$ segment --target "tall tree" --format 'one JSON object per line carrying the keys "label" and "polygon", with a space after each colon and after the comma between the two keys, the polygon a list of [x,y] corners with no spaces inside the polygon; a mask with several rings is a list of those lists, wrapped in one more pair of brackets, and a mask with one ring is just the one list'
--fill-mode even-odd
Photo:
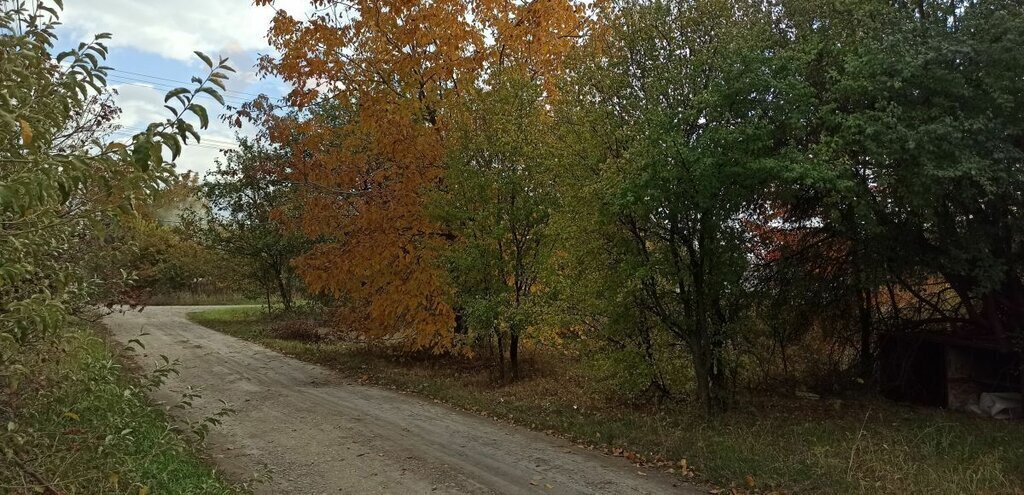
{"label": "tall tree", "polygon": [[202,187],[202,195],[209,209],[205,228],[201,234],[209,246],[249,263],[251,276],[264,289],[270,310],[270,293],[276,293],[286,311],[291,310],[294,302],[295,280],[292,264],[293,260],[308,250],[309,244],[305,238],[289,229],[280,221],[294,216],[295,204],[291,187],[280,179],[280,165],[287,160],[287,154],[261,143],[243,138],[238,141],[239,149],[225,151],[224,161],[218,160],[215,169],[209,172]]}
{"label": "tall tree", "polygon": [[571,87],[562,93],[575,95],[566,117],[575,132],[591,132],[590,146],[601,146],[602,154],[586,153],[592,161],[584,161],[565,190],[583,194],[567,202],[592,205],[593,237],[615,261],[607,263],[607,275],[619,281],[622,299],[634,305],[688,348],[696,383],[696,396],[710,411],[722,406],[726,398],[726,352],[732,333],[748,303],[743,279],[747,271],[750,234],[745,223],[766,200],[775,177],[788,166],[788,159],[778,156],[778,140],[786,133],[780,94],[787,90],[774,81],[770,54],[783,42],[761,2],[716,0],[703,2],[663,1],[626,3],[617,14],[602,52],[577,70]]}
{"label": "tall tree", "polygon": [[424,211],[425,191],[442,180],[450,107],[462,92],[472,90],[489,71],[511,64],[526,67],[533,78],[545,84],[560,65],[561,58],[583,28],[583,5],[567,0],[536,2],[501,1],[465,2],[459,0],[423,1],[402,0],[368,1],[317,0],[315,14],[302,22],[282,11],[275,17],[269,39],[282,56],[263,60],[263,71],[282,77],[294,87],[288,102],[302,111],[314,104],[331,108],[327,118],[323,112],[304,112],[297,118],[279,119],[269,133],[274,140],[291,148],[290,178],[300,186],[303,209],[302,225],[307,235],[327,240],[299,261],[300,271],[312,291],[331,293],[349,302],[344,323],[372,337],[398,338],[413,348],[446,349],[453,344],[455,313],[448,303],[449,291],[429,244],[449,236]]}
{"label": "tall tree", "polygon": [[442,227],[456,239],[440,257],[454,285],[456,305],[463,311],[468,330],[495,342],[501,376],[505,377],[505,360],[507,355],[511,379],[516,379],[519,373],[518,360],[520,340],[529,329],[538,324],[539,305],[537,301],[538,280],[553,249],[552,239],[546,232],[554,200],[550,179],[548,151],[552,148],[545,130],[546,115],[540,101],[540,89],[523,74],[508,71],[492,73],[486,88],[467,96],[463,119],[453,129],[445,177],[432,204]]}
{"label": "tall tree", "polygon": [[[807,129],[793,140],[813,161],[824,180],[794,209],[848,246],[849,275],[861,308],[864,366],[870,365],[870,301],[883,286],[889,305],[899,310],[892,286],[913,295],[922,311],[906,311],[902,318],[905,329],[956,327],[977,337],[1017,343],[1024,328],[1024,258],[1021,215],[1024,186],[1024,97],[1018,87],[1024,55],[1016,48],[1024,37],[1024,9],[1019,2],[996,0],[895,2],[827,1],[783,3],[794,34],[793,62],[807,88],[803,99],[793,101],[793,107],[806,114]],[[927,285],[940,277],[949,290],[927,290]]]}

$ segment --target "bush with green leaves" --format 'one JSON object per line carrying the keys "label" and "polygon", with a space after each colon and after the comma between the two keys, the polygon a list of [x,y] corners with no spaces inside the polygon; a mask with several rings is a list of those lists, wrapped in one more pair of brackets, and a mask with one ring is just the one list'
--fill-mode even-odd
{"label": "bush with green leaves", "polygon": [[431,212],[454,242],[450,249],[445,249],[440,259],[454,288],[461,330],[467,330],[470,340],[495,346],[500,375],[506,377],[506,355],[511,379],[517,378],[520,338],[544,338],[540,331],[545,293],[540,280],[554,247],[553,238],[546,232],[556,197],[549,180],[551,161],[547,158],[549,145],[540,86],[510,68],[490,75],[488,87],[471,93],[462,109],[463,115],[452,134],[445,179],[432,197]]}
{"label": "bush with green leaves", "polygon": [[[108,68],[101,63],[107,55],[106,33],[54,57],[49,52],[54,43],[57,12],[40,3],[32,11],[19,2],[0,13],[0,74],[0,170],[0,338],[4,339],[5,351],[33,341],[39,333],[58,328],[66,316],[95,301],[94,296],[110,286],[125,280],[103,280],[85,269],[81,260],[105,256],[104,233],[117,228],[122,219],[134,217],[133,206],[145,202],[173,176],[174,165],[164,157],[166,151],[174,161],[187,141],[200,139],[196,127],[185,118],[189,113],[197,117],[201,128],[208,126],[207,110],[196,101],[200,94],[217,95],[230,69],[222,59],[218,65],[206,56],[198,54],[211,69],[205,78],[195,78],[196,87],[175,89],[165,97],[172,115],[166,121],[154,123],[125,143],[94,136],[87,140],[75,139],[80,128],[74,125],[75,117],[95,101],[94,96],[105,93]],[[7,355],[0,355],[1,367]]]}
{"label": "bush with green leaves", "polygon": [[[59,12],[48,2],[31,3],[16,1],[0,3],[0,226],[0,382],[5,394],[16,394],[20,383],[33,376],[32,362],[24,360],[39,346],[58,340],[71,319],[99,303],[114,304],[132,281],[132,274],[117,268],[119,251],[111,247],[122,224],[136,216],[135,207],[144,204],[174,176],[174,162],[185,144],[199,140],[198,130],[208,126],[208,111],[198,101],[203,94],[222,102],[220,93],[231,69],[223,58],[217,62],[196,52],[209,69],[204,77],[193,78],[194,87],[173,89],[164,99],[171,117],[154,123],[124,142],[110,140],[106,134],[118,112],[110,107],[107,87],[106,44],[109,34],[102,34],[67,51],[53,55]],[[17,461],[44,453],[23,451],[28,442],[3,444],[5,459]],[[0,416],[10,429],[19,427],[9,419],[15,412],[0,408]]]}

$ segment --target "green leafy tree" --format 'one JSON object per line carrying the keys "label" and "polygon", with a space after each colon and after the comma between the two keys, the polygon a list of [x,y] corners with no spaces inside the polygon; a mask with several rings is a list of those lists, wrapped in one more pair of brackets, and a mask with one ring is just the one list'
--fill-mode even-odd
{"label": "green leafy tree", "polygon": [[[1021,211],[1024,206],[1024,96],[1018,88],[1024,55],[1018,47],[1024,39],[1024,7],[1018,2],[997,0],[892,2],[826,1],[783,2],[795,38],[787,57],[806,89],[790,105],[808,125],[791,139],[814,170],[802,177],[811,192],[788,205],[794,222],[812,226],[841,246],[833,259],[845,266],[841,279],[854,290],[861,324],[861,366],[866,371],[871,367],[872,318],[894,319],[903,330],[958,328],[962,332],[1020,346],[1024,322],[1024,252]],[[914,305],[900,302],[898,293],[913,295]],[[949,290],[929,289],[937,284]]]}
{"label": "green leafy tree", "polygon": [[225,151],[225,160],[217,162],[217,167],[208,174],[202,193],[209,209],[201,234],[208,246],[249,263],[251,276],[262,286],[270,307],[270,293],[276,293],[285,309],[293,309],[296,278],[291,261],[307,251],[311,244],[292,226],[285,225],[288,219],[294,217],[293,188],[279,176],[286,159],[285,153],[244,138],[239,140],[239,149]]}
{"label": "green leafy tree", "polygon": [[511,69],[491,76],[487,89],[478,90],[468,97],[446,162],[446,176],[434,201],[433,211],[455,243],[443,245],[442,261],[454,285],[460,326],[477,336],[495,344],[500,373],[504,377],[506,355],[511,379],[518,378],[520,340],[539,325],[542,291],[539,280],[553,246],[547,228],[555,199],[549,178],[547,153],[550,143],[544,128],[545,117],[539,87]]}
{"label": "green leafy tree", "polygon": [[[788,88],[774,79],[771,53],[783,43],[762,3],[718,0],[705,2],[665,1],[626,3],[616,14],[599,56],[588,57],[568,83],[565,116],[567,139],[582,143],[571,154],[581,157],[564,186],[571,216],[590,225],[575,240],[592,239],[600,245],[582,251],[603,261],[599,277],[609,277],[615,283],[597,282],[594,286],[612,290],[609,299],[628,305],[685,346],[691,359],[697,399],[710,411],[721,407],[727,398],[727,349],[750,303],[744,277],[748,273],[750,233],[746,223],[763,206],[775,178],[790,165],[778,152],[778,140],[786,130],[781,94]],[[618,315],[606,323],[634,323]]]}

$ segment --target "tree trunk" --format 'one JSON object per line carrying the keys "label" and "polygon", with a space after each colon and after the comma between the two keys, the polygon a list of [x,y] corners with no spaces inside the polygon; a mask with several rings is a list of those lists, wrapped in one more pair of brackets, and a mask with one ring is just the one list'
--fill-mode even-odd
{"label": "tree trunk", "polygon": [[725,377],[718,355],[718,350],[712,345],[698,345],[692,346],[693,365],[697,391],[697,397],[707,416],[711,416],[725,409]]}
{"label": "tree trunk", "polygon": [[872,379],[874,372],[874,358],[872,350],[873,336],[873,324],[871,310],[871,294],[870,290],[858,288],[857,293],[858,317],[860,329],[859,372],[860,377],[867,383]]}
{"label": "tree trunk", "polygon": [[265,294],[267,308],[268,314],[273,312],[272,311],[271,290],[270,285],[268,281],[264,280],[261,284],[263,286]]}
{"label": "tree trunk", "polygon": [[720,408],[715,397],[714,386],[711,382],[715,379],[712,376],[713,373],[705,359],[694,359],[694,372],[696,380],[696,390],[698,400],[707,417],[713,416]]}
{"label": "tree trunk", "polygon": [[500,329],[496,329],[497,343],[497,351],[499,375],[500,379],[503,383],[506,377],[505,368],[505,352],[504,333]]}
{"label": "tree trunk", "polygon": [[285,282],[285,278],[284,269],[280,266],[276,266],[274,270],[278,289],[285,312],[290,311],[292,307],[292,303],[291,290]]}
{"label": "tree trunk", "polygon": [[465,323],[465,320],[463,308],[460,306],[454,306],[453,309],[455,316],[454,321],[455,319],[454,335],[466,335],[470,332]]}
{"label": "tree trunk", "polygon": [[513,331],[510,336],[509,349],[510,372],[512,381],[518,380],[519,376],[518,348],[519,342],[519,335],[518,331]]}

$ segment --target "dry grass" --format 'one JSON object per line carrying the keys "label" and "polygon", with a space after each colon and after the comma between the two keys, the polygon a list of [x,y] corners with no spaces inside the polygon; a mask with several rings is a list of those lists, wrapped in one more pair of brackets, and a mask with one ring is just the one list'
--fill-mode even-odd
{"label": "dry grass", "polygon": [[750,397],[740,400],[729,413],[708,421],[688,403],[634,404],[597,381],[577,356],[552,349],[534,348],[525,354],[525,378],[515,384],[497,385],[483,356],[475,359],[402,354],[337,341],[313,342],[274,338],[266,329],[274,325],[253,309],[226,308],[191,315],[196,322],[307,361],[325,365],[366,382],[421,394],[461,408],[564,437],[680,473],[679,462],[685,458],[690,480],[757,492],[962,494],[967,493],[1024,493],[1024,427],[1020,424],[979,419],[960,414],[899,405],[871,398],[853,401],[784,399]]}

